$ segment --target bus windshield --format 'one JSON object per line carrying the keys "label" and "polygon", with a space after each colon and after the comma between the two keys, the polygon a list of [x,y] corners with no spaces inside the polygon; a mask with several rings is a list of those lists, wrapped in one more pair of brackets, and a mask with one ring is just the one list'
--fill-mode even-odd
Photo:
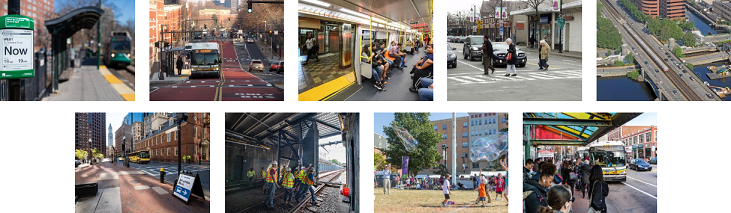
{"label": "bus windshield", "polygon": [[599,165],[603,167],[620,167],[625,166],[625,153],[622,146],[622,150],[598,150],[590,152],[591,157],[596,165]]}
{"label": "bus windshield", "polygon": [[191,64],[194,65],[216,65],[219,63],[218,60],[218,54],[216,53],[193,53],[191,59]]}
{"label": "bus windshield", "polygon": [[130,42],[126,41],[121,41],[123,42],[111,42],[112,49],[115,51],[130,51],[131,47]]}
{"label": "bus windshield", "polygon": [[142,151],[139,153],[139,157],[142,158],[149,158],[150,156],[149,152],[147,151]]}

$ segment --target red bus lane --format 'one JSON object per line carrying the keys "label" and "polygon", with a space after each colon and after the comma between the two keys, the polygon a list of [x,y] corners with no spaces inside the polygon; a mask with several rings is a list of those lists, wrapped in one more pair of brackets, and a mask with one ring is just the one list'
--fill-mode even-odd
{"label": "red bus lane", "polygon": [[171,85],[159,88],[150,93],[150,100],[155,101],[260,101],[281,101],[284,99],[283,90],[253,75],[242,68],[238,61],[233,42],[229,41],[215,41],[219,44],[222,53],[220,57],[223,61],[222,66],[222,74],[220,78],[199,78],[189,79],[181,83]]}

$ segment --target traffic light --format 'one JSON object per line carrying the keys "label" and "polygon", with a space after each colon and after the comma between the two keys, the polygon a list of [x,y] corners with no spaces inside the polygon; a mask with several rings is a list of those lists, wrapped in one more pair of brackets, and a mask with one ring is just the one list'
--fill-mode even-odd
{"label": "traffic light", "polygon": [[248,13],[252,13],[252,2],[253,1],[249,0],[247,2]]}
{"label": "traffic light", "polygon": [[271,30],[270,29],[269,34],[272,34],[274,32]]}

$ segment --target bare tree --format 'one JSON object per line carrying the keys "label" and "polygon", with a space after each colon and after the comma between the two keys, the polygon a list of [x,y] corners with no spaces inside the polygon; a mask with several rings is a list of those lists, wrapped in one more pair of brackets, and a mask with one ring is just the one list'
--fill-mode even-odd
{"label": "bare tree", "polygon": [[[539,6],[545,2],[547,0],[526,0],[526,4],[535,11],[535,14],[537,18],[539,23],[537,24],[538,28],[538,32],[539,34],[537,38],[540,38],[541,26],[540,21]],[[535,34],[534,36],[536,36]]]}

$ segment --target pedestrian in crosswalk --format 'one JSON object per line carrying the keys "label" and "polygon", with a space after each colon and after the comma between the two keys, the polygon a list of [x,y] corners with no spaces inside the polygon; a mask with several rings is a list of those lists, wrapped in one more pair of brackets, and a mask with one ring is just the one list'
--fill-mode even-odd
{"label": "pedestrian in crosswalk", "polygon": [[541,40],[540,42],[540,46],[539,55],[540,53],[539,62],[539,70],[547,70],[549,65],[547,63],[549,54],[551,49],[550,47],[545,40]]}
{"label": "pedestrian in crosswalk", "polygon": [[484,42],[482,48],[483,53],[482,56],[482,63],[484,67],[484,75],[489,75],[490,73],[490,69],[492,74],[494,74],[495,69],[492,63],[492,60],[494,57],[492,44],[487,35],[485,35],[483,39],[484,39]]}

